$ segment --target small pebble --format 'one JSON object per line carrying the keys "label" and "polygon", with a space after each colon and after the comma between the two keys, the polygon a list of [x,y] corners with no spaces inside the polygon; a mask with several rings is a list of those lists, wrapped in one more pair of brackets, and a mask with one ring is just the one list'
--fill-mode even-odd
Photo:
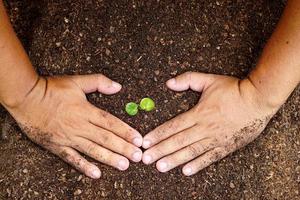
{"label": "small pebble", "polygon": [[131,191],[127,190],[126,191],[127,196],[131,197],[129,196],[131,196]]}
{"label": "small pebble", "polygon": [[110,32],[113,33],[115,31],[115,27],[111,26],[110,28]]}
{"label": "small pebble", "polygon": [[76,196],[77,196],[81,194],[82,192],[82,190],[78,189],[74,192],[75,197]]}
{"label": "small pebble", "polygon": [[57,42],[55,43],[57,47],[60,47],[61,46],[61,42]]}
{"label": "small pebble", "polygon": [[109,195],[104,191],[102,191],[101,194],[102,197],[107,197]]}
{"label": "small pebble", "polygon": [[68,19],[65,17],[64,19],[65,23],[69,23],[69,19]]}
{"label": "small pebble", "polygon": [[171,75],[175,76],[177,74],[177,70],[176,70],[172,72],[171,71]]}
{"label": "small pebble", "polygon": [[111,53],[112,52],[108,49],[107,50],[106,48],[105,53],[108,57]]}
{"label": "small pebble", "polygon": [[79,175],[79,177],[77,179],[78,182],[82,180],[83,176],[81,175]]}

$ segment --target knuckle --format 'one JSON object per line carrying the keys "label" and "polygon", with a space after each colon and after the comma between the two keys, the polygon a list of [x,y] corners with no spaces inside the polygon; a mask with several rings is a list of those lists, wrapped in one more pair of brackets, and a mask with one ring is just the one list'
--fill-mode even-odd
{"label": "knuckle", "polygon": [[215,151],[217,152],[214,152],[212,159],[215,161],[217,161],[223,158],[223,153],[219,151]]}
{"label": "knuckle", "polygon": [[56,151],[54,150],[51,151],[56,154],[62,159],[66,161],[71,160],[71,158],[70,160],[71,156],[70,153],[65,150],[61,150],[56,153]]}
{"label": "knuckle", "polygon": [[164,154],[162,148],[158,147],[154,149],[153,148],[152,155],[155,155],[155,157],[159,158],[163,156]]}
{"label": "knuckle", "polygon": [[238,143],[232,142],[228,144],[225,144],[224,148],[224,152],[226,152],[226,154],[232,153],[234,151],[240,147],[236,144]]}
{"label": "knuckle", "polygon": [[102,74],[97,74],[96,77],[97,82],[100,83],[103,81],[104,77],[104,75]]}
{"label": "knuckle", "polygon": [[128,145],[122,144],[122,148],[121,148],[123,151],[125,155],[126,153],[126,155],[131,157],[132,155],[136,150],[135,148],[130,145]]}
{"label": "knuckle", "polygon": [[216,147],[217,143],[217,139],[213,138],[215,139],[213,139],[204,147],[205,151],[207,151],[215,147]]}
{"label": "knuckle", "polygon": [[[214,123],[216,122],[208,124],[211,126],[209,127],[211,131],[212,130],[215,134],[215,135],[221,132],[223,132],[222,128],[220,124],[221,123]],[[216,140],[218,140],[217,138]]]}
{"label": "knuckle", "polygon": [[131,141],[131,138],[132,140],[134,136],[131,130],[130,129],[126,129],[128,130],[124,131],[123,136],[123,138],[129,141]]}
{"label": "knuckle", "polygon": [[178,128],[179,122],[177,122],[182,120],[182,117],[180,116],[176,119],[179,119],[177,121],[173,120],[168,123],[166,127],[168,131],[169,129],[171,131],[172,130],[176,130]]}
{"label": "knuckle", "polygon": [[160,129],[158,129],[150,135],[147,137],[151,138],[152,141],[159,141],[160,139],[161,137],[162,139],[163,133],[164,131]]}
{"label": "knuckle", "polygon": [[191,77],[193,73],[192,71],[188,71],[183,74],[188,78],[186,79],[191,80]]}
{"label": "knuckle", "polygon": [[119,158],[119,156],[112,153],[108,154],[110,155],[107,155],[105,159],[104,158],[102,162],[108,165],[113,166],[117,168],[118,166],[118,160],[119,162],[121,155]]}
{"label": "knuckle", "polygon": [[99,109],[96,110],[98,111],[96,111],[98,116],[101,118],[105,118],[104,119],[108,118],[108,113]]}
{"label": "knuckle", "polygon": [[85,170],[84,171],[82,164],[83,166],[83,159],[80,157],[78,157],[72,154],[67,150],[63,149],[64,150],[59,151],[57,155],[63,160],[66,162],[70,164],[80,171],[84,172]]}
{"label": "knuckle", "polygon": [[86,147],[86,152],[89,154],[93,154],[95,151],[95,145],[93,144],[88,144]]}
{"label": "knuckle", "polygon": [[189,154],[193,155],[192,156],[192,157],[196,157],[201,153],[201,149],[198,148],[192,145],[190,145],[189,147],[188,145],[188,150]]}
{"label": "knuckle", "polygon": [[175,144],[175,146],[180,146],[186,142],[187,138],[188,137],[184,137],[176,136],[173,138],[173,140]]}
{"label": "knuckle", "polygon": [[112,134],[108,133],[102,133],[101,131],[100,136],[100,141],[101,145],[107,144],[110,140],[110,139],[112,136]]}
{"label": "knuckle", "polygon": [[104,84],[108,87],[110,87],[112,84],[112,80],[111,80],[102,74],[98,74],[100,75],[97,75],[97,81],[99,85],[103,85]]}
{"label": "knuckle", "polygon": [[177,122],[173,120],[172,120],[168,122],[167,123],[160,127],[156,130],[154,135],[152,136],[157,140],[159,140],[161,138],[170,131],[171,132],[175,130],[176,130],[176,129],[178,126],[178,122]]}

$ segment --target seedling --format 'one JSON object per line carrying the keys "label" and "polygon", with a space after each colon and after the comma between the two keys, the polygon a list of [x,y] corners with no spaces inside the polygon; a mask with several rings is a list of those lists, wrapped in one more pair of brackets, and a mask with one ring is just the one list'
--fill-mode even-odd
{"label": "seedling", "polygon": [[148,112],[153,110],[155,108],[155,104],[153,100],[152,99],[147,97],[148,98],[144,98],[141,100],[139,105],[133,102],[131,102],[127,103],[125,107],[125,111],[126,111],[128,115],[133,116],[134,116],[138,113],[139,107],[141,111],[142,110],[143,110]]}
{"label": "seedling", "polygon": [[139,108],[138,104],[137,104],[133,102],[128,102],[130,103],[127,103],[125,107],[125,111],[126,111],[128,115],[133,116],[137,114],[138,112],[138,106]]}
{"label": "seedling", "polygon": [[153,100],[152,99],[147,97],[148,98],[143,98],[140,102],[140,109],[143,110],[148,111],[146,112],[153,110],[155,108],[155,104]]}

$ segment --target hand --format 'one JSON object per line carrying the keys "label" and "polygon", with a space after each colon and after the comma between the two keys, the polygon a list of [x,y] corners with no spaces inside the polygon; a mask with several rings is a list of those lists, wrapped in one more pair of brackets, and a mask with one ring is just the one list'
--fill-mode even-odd
{"label": "hand", "polygon": [[31,140],[49,150],[80,171],[92,178],[99,178],[101,173],[98,167],[85,159],[79,152],[83,153],[96,160],[103,163],[114,167],[120,170],[126,170],[129,165],[129,159],[135,162],[139,162],[142,156],[142,152],[139,148],[142,144],[142,136],[135,130],[117,118],[106,112],[97,108],[88,102],[86,98],[85,93],[97,91],[107,94],[112,94],[116,93],[121,89],[121,85],[114,82],[102,75],[87,75],[83,76],[75,76],[39,78],[32,90],[27,95],[23,102],[19,105],[8,109],[21,128]]}
{"label": "hand", "polygon": [[180,165],[187,163],[182,170],[185,175],[192,175],[216,161],[217,161],[254,140],[263,130],[273,115],[277,112],[278,107],[273,107],[264,100],[263,96],[252,83],[250,79],[240,80],[232,77],[190,72],[187,72],[167,82],[167,86],[174,91],[183,91],[189,89],[202,93],[199,103],[192,109],[174,118],[153,130],[144,137],[143,147],[148,149],[143,155],[142,161],[146,164],[150,164],[156,161],[157,169],[161,172],[166,172]]}

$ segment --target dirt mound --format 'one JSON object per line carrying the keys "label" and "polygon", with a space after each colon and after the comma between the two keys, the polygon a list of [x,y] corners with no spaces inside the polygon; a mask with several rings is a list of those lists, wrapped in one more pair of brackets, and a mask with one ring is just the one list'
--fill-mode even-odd
{"label": "dirt mound", "polygon": [[[102,73],[123,84],[123,90],[118,94],[110,97],[96,93],[88,96],[89,101],[119,117],[145,134],[158,125],[190,108],[196,103],[199,96],[192,92],[176,93],[166,90],[165,81],[176,75],[189,70],[231,75],[243,78],[253,68],[265,42],[272,32],[282,12],[284,5],[281,1],[256,0],[248,1],[237,0],[233,1],[198,1],[194,0],[186,1],[129,1],[75,0],[27,1],[8,1],[8,8],[15,28],[39,73],[44,75]],[[80,174],[56,157],[38,147],[25,137],[2,108],[0,120],[3,132],[0,142],[0,199],[223,199],[299,199],[300,179],[300,89],[297,89],[289,100],[272,120],[262,135],[251,144],[230,156],[191,177],[184,177],[179,167],[166,174],[159,173],[154,166],[146,166],[142,164],[131,164],[129,170],[121,172],[98,163],[104,176],[99,180],[92,180]],[[136,101],[148,95],[158,103],[156,112],[140,113],[135,117],[128,117],[124,111],[124,105],[130,101]]]}

